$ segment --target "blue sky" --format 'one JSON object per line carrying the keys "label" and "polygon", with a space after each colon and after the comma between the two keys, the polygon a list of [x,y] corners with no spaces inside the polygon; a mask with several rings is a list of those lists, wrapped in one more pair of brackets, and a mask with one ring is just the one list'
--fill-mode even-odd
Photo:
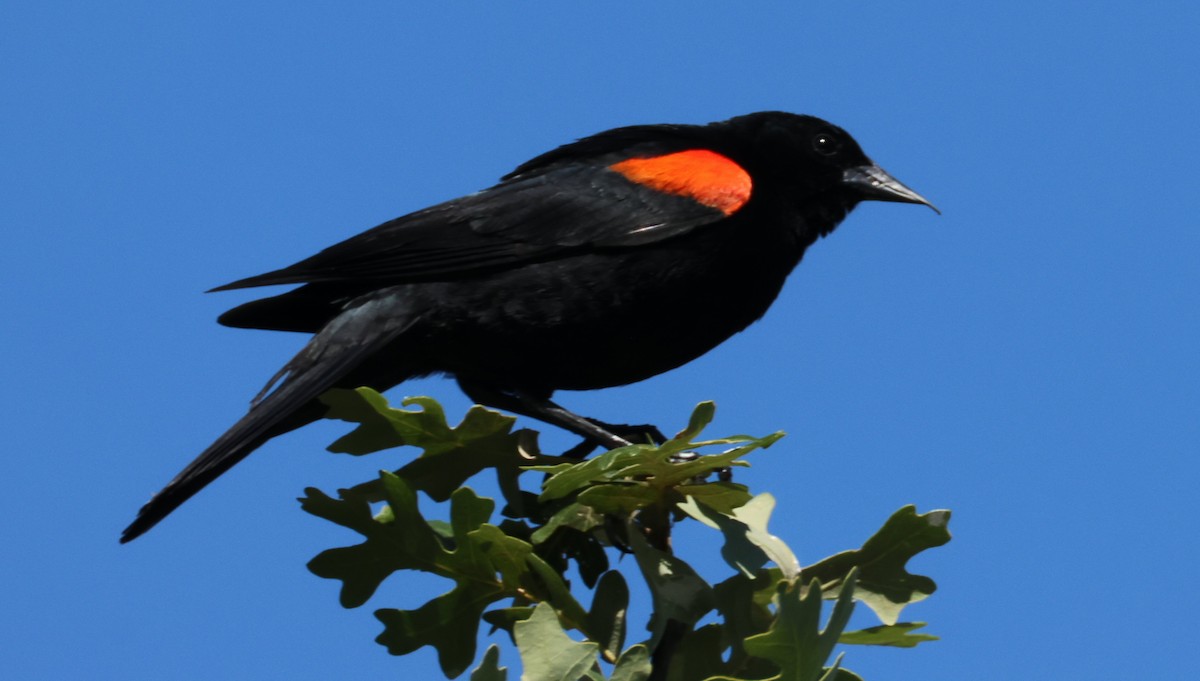
{"label": "blue sky", "polygon": [[[372,641],[379,628],[368,609],[343,611],[334,584],[304,570],[310,556],[353,538],[301,512],[292,500],[308,484],[328,490],[369,477],[381,464],[322,452],[344,428],[323,423],[265,447],[143,539],[121,548],[115,538],[142,502],[243,412],[248,400],[303,340],[297,335],[222,329],[214,316],[255,293],[201,294],[206,288],[290,263],[386,219],[481,188],[536,153],[589,133],[635,122],[705,122],[765,108],[816,114],[847,128],[877,162],[940,206],[944,216],[911,205],[865,204],[808,255],[765,320],[693,364],[637,386],[559,397],[571,409],[610,420],[680,425],[698,400],[718,402],[714,433],[790,433],[738,479],[781,498],[772,527],[805,561],[860,544],[899,505],[953,509],[953,542],[913,563],[942,588],[906,612],[944,639],[913,651],[851,649],[845,664],[870,679],[1193,678],[1192,632],[1200,598],[1188,575],[1200,554],[1194,526],[1200,470],[1200,234],[1195,217],[1200,9],[1133,3],[584,3],[8,3],[0,21],[0,220],[4,226],[0,395],[8,452],[0,460],[4,601],[0,611],[0,678],[237,679],[433,675],[431,653],[393,659]],[[404,384],[391,395],[432,394],[460,414],[468,404],[449,381]],[[405,606],[438,584],[396,581],[379,605]]]}

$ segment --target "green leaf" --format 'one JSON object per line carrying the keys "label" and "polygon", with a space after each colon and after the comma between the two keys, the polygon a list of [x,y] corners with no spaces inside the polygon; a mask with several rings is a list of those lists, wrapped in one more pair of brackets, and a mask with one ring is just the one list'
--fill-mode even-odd
{"label": "green leaf", "polygon": [[722,532],[726,538],[721,549],[721,555],[728,564],[747,577],[752,576],[770,560],[763,548],[749,540],[750,527],[728,515],[714,511],[701,504],[697,503],[693,497],[689,497],[678,505],[680,510],[705,525]]}
{"label": "green leaf", "polygon": [[512,607],[492,609],[483,614],[482,619],[493,627],[493,630],[498,629],[506,631],[512,634],[515,623],[529,618],[532,614],[533,610],[533,606],[512,606]]}
{"label": "green leaf", "polygon": [[[711,422],[715,414],[715,404],[709,400],[697,405],[690,416],[688,425],[661,446],[661,449],[673,456],[682,452],[705,446],[729,444],[739,442],[757,441],[759,439],[744,435],[736,435],[716,440],[699,442],[695,440]],[[777,434],[766,438],[772,442],[783,435]]]}
{"label": "green leaf", "polygon": [[915,647],[922,642],[939,640],[939,637],[925,633],[911,633],[926,626],[926,622],[907,622],[890,625],[884,625],[843,633],[839,642],[843,644],[888,646],[907,648]]}
{"label": "green leaf", "polygon": [[684,484],[677,487],[676,491],[683,497],[691,497],[718,512],[730,515],[734,509],[746,504],[752,497],[745,485],[729,482],[718,481],[699,484]]}
{"label": "green leaf", "polygon": [[644,484],[632,483],[622,483],[620,484],[602,484],[585,489],[577,497],[577,502],[589,507],[602,514],[630,515],[636,511],[652,505],[658,501],[661,495],[659,491]]}
{"label": "green leaf", "polygon": [[653,634],[648,646],[654,650],[672,622],[681,624],[684,630],[690,630],[696,621],[715,606],[715,598],[711,587],[682,559],[650,546],[637,528],[631,526],[628,537],[640,570],[651,591],[653,606],[653,612],[648,628]]}
{"label": "green leaf", "polygon": [[731,668],[740,669],[750,663],[744,648],[744,639],[767,631],[774,620],[774,615],[769,608],[770,596],[760,602],[755,595],[760,592],[775,593],[780,580],[768,571],[760,571],[754,580],[740,573],[714,586],[717,608],[723,620],[723,633],[728,644],[732,649],[729,660]]}
{"label": "green leaf", "polygon": [[[706,401],[696,408],[687,428],[659,447],[638,444],[611,450],[580,463],[530,466],[525,469],[547,473],[549,477],[544,483],[540,499],[544,501],[563,498],[591,486],[620,480],[642,482],[660,490],[686,484],[732,466],[744,466],[749,465],[739,459],[754,450],[768,447],[782,437],[783,433],[776,433],[763,438],[740,436],[703,442],[691,441],[710,422],[714,406]],[[720,454],[700,456],[681,462],[676,458],[680,453],[701,447],[734,444],[740,445]],[[731,490],[725,487],[722,492],[727,493]]]}
{"label": "green leaf", "polygon": [[[477,528],[466,533],[470,541],[467,546],[474,549],[470,554],[476,564],[474,568],[479,575],[499,573],[502,586],[514,592],[525,579],[529,571],[528,563],[533,554],[532,546],[526,542],[508,535],[494,525],[480,523]],[[460,534],[456,527],[456,537]]]}
{"label": "green leaf", "polygon": [[[402,402],[403,406],[420,405],[420,410],[393,409],[382,395],[368,388],[352,390],[331,390],[320,398],[330,407],[328,417],[358,423],[358,428],[330,445],[330,451],[361,455],[403,445],[410,445],[424,449],[423,453],[398,471],[416,489],[424,491],[436,500],[444,500],[470,477],[486,469],[495,469],[502,487],[513,488],[519,467],[530,463],[517,446],[520,434],[510,432],[515,418],[478,406],[472,407],[457,427],[449,427],[440,404],[428,397],[409,397]],[[382,495],[376,483],[369,483],[357,490],[380,499]]]}
{"label": "green leaf", "polygon": [[645,646],[640,644],[631,647],[619,657],[609,681],[644,681],[649,678],[652,670],[649,651]]}
{"label": "green leaf", "polygon": [[479,666],[470,674],[470,681],[506,681],[507,677],[507,667],[500,667],[499,662],[500,648],[493,644],[487,649]]}
{"label": "green leaf", "polygon": [[299,499],[302,509],[316,516],[364,534],[369,533],[377,522],[372,514],[368,497],[356,490],[340,490],[338,499],[333,499],[318,489],[310,487],[305,489],[305,495]]}
{"label": "green leaf", "polygon": [[391,512],[371,519],[367,502],[353,496],[339,502],[313,491],[304,502],[305,509],[325,517],[335,517],[367,537],[360,545],[327,550],[312,560],[308,568],[319,576],[342,580],[342,605],[354,608],[366,602],[384,579],[397,570],[418,569],[454,580],[454,588],[414,610],[380,609],[375,614],[386,627],[377,639],[394,655],[405,654],[428,644],[436,648],[443,671],[452,678],[463,672],[474,658],[478,625],[484,610],[496,600],[514,595],[530,578],[526,567],[533,557],[532,546],[487,524],[494,507],[492,500],[480,498],[467,488],[458,489],[451,497],[449,542],[439,535],[419,513],[416,493],[404,479],[384,471],[379,479]]}
{"label": "green leaf", "polygon": [[533,532],[530,538],[534,544],[540,544],[546,541],[560,528],[570,528],[583,533],[604,525],[605,517],[589,506],[577,502],[566,505],[552,516],[544,525]]}
{"label": "green leaf", "polygon": [[[329,393],[330,416],[359,424],[331,448],[358,454],[406,443],[423,449],[421,455],[394,473],[330,496],[311,488],[301,501],[304,510],[362,534],[362,543],[323,552],[309,563],[313,573],[342,581],[341,598],[346,607],[362,606],[396,570],[419,570],[451,580],[451,588],[412,610],[384,608],[375,613],[385,627],[377,640],[396,655],[433,645],[446,676],[459,676],[474,664],[480,620],[509,632],[517,643],[528,680],[605,680],[596,656],[614,664],[611,681],[645,681],[651,674],[650,650],[665,658],[655,678],[671,681],[711,678],[792,681],[862,681],[831,658],[837,643],[910,647],[935,637],[917,631],[923,623],[894,624],[901,608],[934,592],[933,580],[905,571],[911,555],[948,541],[946,510],[918,516],[912,506],[899,510],[861,549],[838,554],[800,571],[791,550],[767,530],[775,499],[769,495],[752,496],[743,484],[704,481],[723,468],[745,464],[744,455],[772,445],[782,433],[759,438],[742,435],[696,442],[715,414],[711,403],[698,404],[685,428],[663,445],[640,444],[609,451],[582,462],[540,454],[533,431],[512,432],[512,418],[477,406],[455,427],[449,425],[440,406],[428,398],[411,398],[394,410],[380,394],[367,389]],[[670,550],[671,525],[686,514],[719,530],[724,536],[722,555],[738,573],[713,588]],[[649,641],[620,653],[628,626],[629,588],[622,573],[609,569],[609,546],[631,550],[653,598]],[[461,486],[472,476],[488,469],[496,471],[504,499],[504,522],[492,525],[495,503]],[[855,600],[867,602],[889,626],[844,632]],[[493,645],[471,673],[471,681],[505,681],[507,674]],[[448,521],[431,521],[421,516],[417,494],[422,491],[436,501],[449,500]],[[573,562],[593,594],[585,611],[564,575]],[[539,495],[521,489],[519,475],[526,470],[546,473]],[[820,630],[822,600],[837,596],[824,630]],[[718,445],[728,450],[690,458],[679,455]],[[714,606],[721,622],[695,626]],[[589,639],[581,644],[566,634],[572,628]],[[375,514],[371,504],[388,502]]]}
{"label": "green leaf", "polygon": [[[415,610],[380,609],[374,614],[386,627],[376,640],[395,655],[406,654],[428,644],[437,650],[440,665],[447,676],[453,678],[466,669],[475,656],[478,624],[484,611],[491,603],[512,593],[496,576],[503,563],[521,550],[518,545],[524,544],[524,553],[530,553],[532,548],[520,541],[506,537],[498,545],[484,523],[490,516],[494,504],[489,500],[480,498],[464,487],[453,494],[451,505],[451,519],[455,548],[451,552],[440,546],[430,555],[415,556],[418,568],[453,579],[456,587]],[[406,502],[405,496],[415,496],[399,477],[383,474],[389,503],[394,509]],[[413,534],[411,529],[391,538],[407,544]],[[416,512],[414,500],[412,512]]]}
{"label": "green leaf", "polygon": [[479,584],[466,584],[432,600],[415,610],[379,609],[374,614],[384,625],[384,631],[375,639],[393,655],[405,655],[427,645],[432,646],[437,650],[439,663],[444,674],[453,679],[468,668],[475,655],[478,624],[486,607],[505,595],[504,590]]}
{"label": "green leaf", "polygon": [[426,452],[395,472],[409,481],[415,488],[425,492],[434,500],[443,501],[470,478],[484,470],[493,469],[501,486],[512,489],[522,466],[529,462],[514,451],[511,444],[515,439],[513,435],[504,434],[473,441],[457,448],[435,453]]}
{"label": "green leaf", "polygon": [[374,390],[364,387],[352,390],[334,389],[322,395],[319,399],[330,408],[325,417],[358,423],[358,427],[349,434],[334,442],[329,449],[336,452],[360,455],[402,445],[410,445],[420,447],[433,454],[457,448],[465,443],[498,434],[508,434],[516,418],[476,405],[471,408],[458,427],[451,428],[439,403],[431,397],[410,397],[402,400],[402,406],[419,405],[419,410],[391,409],[386,398]]}
{"label": "green leaf", "polygon": [[666,681],[692,681],[705,678],[716,672],[725,672],[738,666],[732,660],[727,664],[722,656],[725,646],[723,628],[717,624],[709,624],[696,629],[685,632],[669,661],[665,677]]}
{"label": "green leaf", "polygon": [[767,632],[746,638],[744,646],[751,655],[769,660],[779,667],[781,679],[792,681],[818,681],[829,672],[824,666],[847,622],[853,609],[853,601],[850,596],[856,576],[853,572],[844,581],[851,588],[835,604],[825,631],[819,631],[822,601],[819,583],[813,582],[808,589],[802,589],[799,582],[781,582],[778,588],[776,620]]}
{"label": "green leaf", "polygon": [[747,576],[752,576],[769,560],[775,563],[782,571],[786,579],[793,579],[798,576],[800,569],[799,563],[794,554],[782,540],[767,531],[768,522],[775,505],[775,498],[767,492],[755,497],[741,507],[733,509],[732,515],[714,511],[690,497],[678,507],[692,517],[709,526],[719,530],[726,536],[721,552],[727,563]]}
{"label": "green leaf", "polygon": [[826,661],[838,642],[848,623],[854,608],[853,590],[857,581],[858,571],[855,567],[846,577],[844,581],[845,586],[844,593],[837,598],[825,629],[820,633],[818,654]]}
{"label": "green leaf", "polygon": [[925,599],[936,590],[936,584],[928,577],[911,574],[904,568],[910,558],[920,552],[946,543],[951,539],[947,527],[951,511],[938,510],[918,515],[913,505],[902,507],[892,515],[880,530],[859,549],[836,554],[802,570],[805,579],[819,579],[827,595],[840,593],[842,576],[855,566],[860,569],[855,598],[870,607],[884,624],[895,624],[905,605]]}
{"label": "green leaf", "polygon": [[629,604],[629,589],[621,573],[616,571],[607,571],[600,579],[594,591],[591,610],[586,614],[585,629],[590,639],[600,644],[603,657],[610,662],[616,660],[623,646],[626,630],[626,621]]}
{"label": "green leaf", "polygon": [[553,608],[544,602],[535,607],[532,616],[514,625],[516,643],[522,660],[524,672],[520,678],[524,681],[576,681],[596,664],[596,657],[599,647],[597,643],[573,641],[564,631]]}
{"label": "green leaf", "polygon": [[580,532],[568,531],[560,534],[559,540],[556,544],[562,556],[575,561],[580,575],[585,585],[591,588],[595,587],[599,578],[608,570],[610,566],[605,547],[593,534],[585,534]]}
{"label": "green leaf", "polygon": [[756,449],[768,447],[782,436],[781,432],[764,438],[750,438],[744,435],[739,438],[691,444],[695,447],[716,444],[742,443],[742,445],[717,454],[697,456],[693,459],[681,462],[672,458],[679,453],[671,450],[667,444],[656,450],[654,457],[648,457],[620,471],[626,477],[647,477],[649,482],[658,488],[673,487],[683,484],[687,484],[733,466],[745,467],[750,464],[739,459]]}
{"label": "green leaf", "polygon": [[655,448],[645,445],[631,445],[631,446],[614,449],[577,464],[565,465],[561,464],[549,468],[531,465],[528,470],[545,472],[550,475],[544,483],[539,499],[545,501],[563,498],[595,483],[606,482],[621,476],[625,470],[635,465],[649,453],[656,452]]}
{"label": "green leaf", "polygon": [[354,390],[338,389],[331,390],[318,397],[328,408],[325,418],[341,420],[360,424],[352,432],[340,438],[328,447],[328,451],[361,455],[403,445],[405,441],[393,425],[387,400],[376,391],[366,388],[359,388]]}
{"label": "green leaf", "polygon": [[677,448],[682,451],[690,447],[692,442],[711,422],[715,415],[715,403],[710,400],[697,404],[689,418],[689,422],[685,428],[673,436],[665,445],[669,445],[672,449]]}
{"label": "green leaf", "polygon": [[[359,545],[328,550],[321,553],[308,564],[309,569],[319,576],[343,581],[341,600],[343,607],[357,607],[366,602],[386,577],[400,569],[423,569],[436,564],[445,552],[438,536],[425,522],[417,509],[416,496],[408,486],[394,476],[384,473],[382,477],[389,492],[390,519],[381,523],[371,516],[369,504],[352,494],[340,501],[335,501],[316,490],[309,490],[309,496],[302,500],[302,508],[316,515],[332,520],[357,531],[367,537],[367,541]],[[397,484],[386,485],[389,480]]]}
{"label": "green leaf", "polygon": [[836,681],[840,676],[841,671],[840,667],[844,654],[839,654],[832,667],[824,668],[820,677],[819,681]]}
{"label": "green leaf", "polygon": [[575,599],[562,575],[551,567],[536,554],[531,553],[526,560],[531,569],[523,583],[524,588],[540,600],[551,604],[574,628],[584,627],[587,620],[586,613],[581,604]]}

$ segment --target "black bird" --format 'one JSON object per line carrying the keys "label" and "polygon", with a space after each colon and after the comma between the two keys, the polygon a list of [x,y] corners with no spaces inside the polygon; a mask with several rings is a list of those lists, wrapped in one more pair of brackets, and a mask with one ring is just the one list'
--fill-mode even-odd
{"label": "black bird", "polygon": [[269,439],[321,418],[327,409],[316,399],[330,389],[369,386],[381,392],[415,376],[451,375],[472,400],[558,425],[607,448],[629,444],[631,430],[576,415],[549,400],[556,390],[587,390],[623,385],[656,376],[703,354],[763,316],[809,245],[831,232],[862,199],[933,205],[876,166],[845,131],[816,117],[763,111],[707,125],[641,125],[610,130],[558,148],[522,164],[494,187],[389,221],[293,265],[212,290],[301,283],[295,290],[238,306],[218,318],[224,326],[315,333],[254,400],[249,411],[147,503],[121,537],[122,544],[136,538]]}

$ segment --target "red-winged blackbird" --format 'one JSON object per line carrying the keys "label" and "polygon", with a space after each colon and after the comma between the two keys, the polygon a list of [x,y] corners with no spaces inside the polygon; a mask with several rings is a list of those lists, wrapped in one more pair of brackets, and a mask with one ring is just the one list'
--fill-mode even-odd
{"label": "red-winged blackbird", "polygon": [[697,358],[762,316],[809,245],[827,234],[863,199],[933,205],[876,166],[845,131],[815,117],[765,111],[707,125],[646,125],[614,129],[563,146],[524,163],[491,188],[392,220],[284,269],[236,281],[213,290],[302,283],[290,292],[238,306],[218,318],[226,326],[315,333],[304,349],[283,367],[240,419],[142,508],[120,541],[138,537],[267,440],[323,417],[326,408],[316,399],[330,388],[368,386],[383,391],[408,379],[433,374],[452,375],[470,399],[552,423],[609,448],[628,444],[629,429],[575,415],[550,401],[553,391],[598,389],[641,381]]}

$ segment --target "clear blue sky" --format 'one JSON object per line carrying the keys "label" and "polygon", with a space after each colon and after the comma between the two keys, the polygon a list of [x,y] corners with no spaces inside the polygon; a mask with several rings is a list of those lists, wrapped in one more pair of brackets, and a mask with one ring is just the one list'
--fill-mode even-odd
{"label": "clear blue sky", "polygon": [[[944,639],[915,651],[851,650],[846,664],[869,679],[1196,678],[1193,627],[1200,597],[1189,575],[1200,557],[1196,529],[1200,450],[1200,251],[1195,178],[1200,112],[1200,11],[1186,3],[921,3],[185,2],[8,3],[0,20],[0,182],[3,427],[0,678],[229,679],[432,678],[432,654],[393,659],[372,641],[379,627],[369,610],[342,611],[333,584],[305,571],[308,558],[353,537],[301,512],[292,500],[308,484],[330,489],[369,477],[382,462],[331,456],[322,450],[343,429],[328,423],[270,444],[137,543],[120,548],[115,539],[141,503],[244,411],[248,400],[303,340],[295,335],[222,329],[213,318],[254,292],[203,295],[205,288],[287,264],[385,219],[487,186],[521,161],[562,142],[620,124],[708,121],[766,108],[817,114],[847,128],[882,166],[937,203],[945,215],[899,204],[866,204],[809,254],[766,319],[694,364],[640,385],[591,394],[561,394],[566,406],[607,419],[677,426],[700,399],[719,403],[714,433],[790,433],[738,479],[781,497],[773,529],[808,560],[860,543],[899,505],[953,509],[954,542],[914,563],[941,584],[938,594],[906,611]],[[468,404],[449,381],[406,383],[391,394],[433,394],[459,414]],[[393,581],[378,605],[413,606],[436,583]]]}

